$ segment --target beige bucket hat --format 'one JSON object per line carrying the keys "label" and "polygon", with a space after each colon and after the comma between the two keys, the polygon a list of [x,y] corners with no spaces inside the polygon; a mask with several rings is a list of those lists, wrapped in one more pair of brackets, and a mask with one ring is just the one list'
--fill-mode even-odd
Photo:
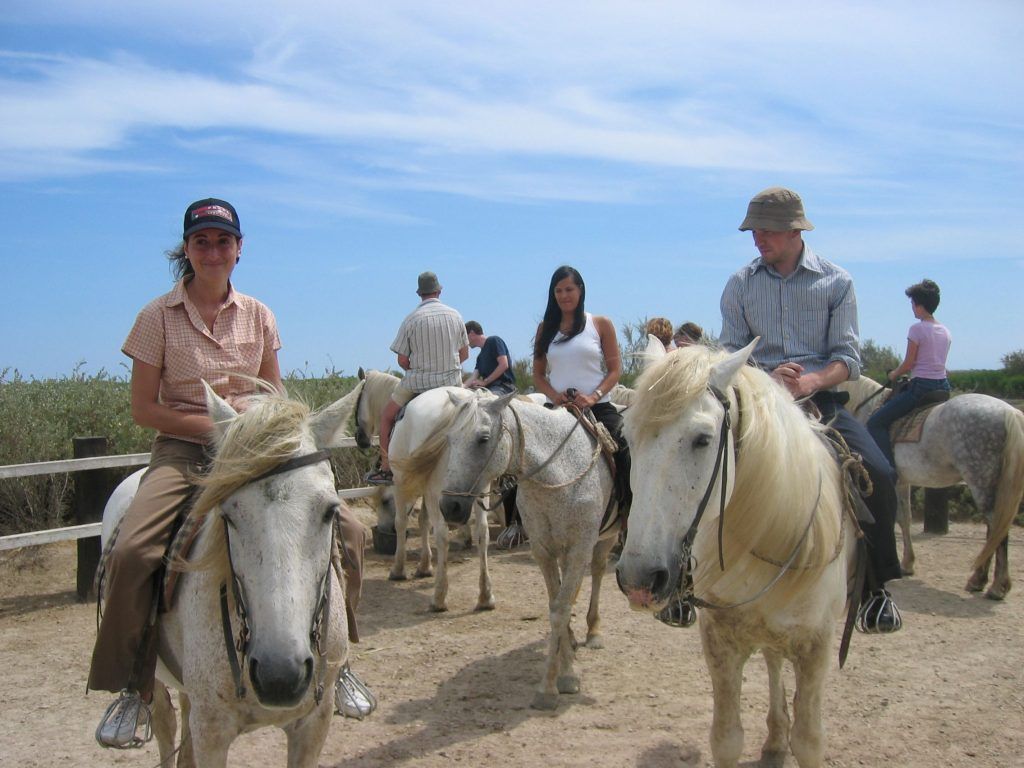
{"label": "beige bucket hat", "polygon": [[782,187],[771,187],[755,195],[749,203],[746,216],[739,228],[741,231],[760,230],[774,231],[813,230],[813,225],[805,216],[802,200],[796,192]]}
{"label": "beige bucket hat", "polygon": [[439,282],[437,275],[431,271],[425,271],[418,276],[418,285],[417,292],[420,296],[434,293],[441,291],[442,287]]}

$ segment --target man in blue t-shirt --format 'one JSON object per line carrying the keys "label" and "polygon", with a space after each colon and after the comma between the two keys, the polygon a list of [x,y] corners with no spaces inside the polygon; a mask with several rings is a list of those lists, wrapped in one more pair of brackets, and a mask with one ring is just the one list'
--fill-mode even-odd
{"label": "man in blue t-shirt", "polygon": [[464,386],[471,388],[485,387],[497,395],[503,395],[516,391],[511,359],[505,342],[498,336],[485,336],[479,322],[471,320],[465,323],[470,347],[480,349],[474,371]]}

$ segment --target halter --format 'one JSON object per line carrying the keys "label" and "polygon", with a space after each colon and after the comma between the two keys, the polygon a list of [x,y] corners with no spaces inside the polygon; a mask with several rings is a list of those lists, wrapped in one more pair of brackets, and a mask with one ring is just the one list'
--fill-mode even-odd
{"label": "halter", "polygon": [[[506,409],[511,412],[515,421],[519,437],[518,443],[511,446],[509,459],[504,472],[499,473],[498,477],[512,477],[518,482],[532,479],[548,466],[564,448],[581,423],[582,414],[577,408],[573,414],[577,420],[549,457],[529,471],[525,473],[525,430],[518,413],[509,403],[498,415],[498,440],[494,441],[492,448],[473,482],[469,487],[473,488],[479,485],[485,470],[494,456],[505,434],[512,440],[511,430],[505,424],[504,413]],[[556,484],[535,483],[546,489],[553,490],[570,485],[578,481],[590,471],[600,456],[601,446],[599,441],[595,440],[595,448],[590,460],[581,473],[565,482]],[[464,492],[443,490],[443,495],[481,499],[494,494],[494,492],[478,492],[468,491]],[[518,446],[519,460],[517,469],[512,469],[516,450]],[[490,511],[488,507],[481,502],[485,510]]]}
{"label": "halter", "polygon": [[[243,586],[234,568],[230,544],[230,535],[227,519],[222,517],[235,612],[239,625],[237,639],[233,637],[227,597],[227,584],[222,582],[219,589],[222,626],[228,659],[235,685],[236,698],[245,698],[246,691],[241,672],[247,653],[251,636]],[[323,660],[319,667],[314,697],[317,705],[321,702],[324,690],[324,678],[326,671],[327,634],[331,595],[331,566],[330,558],[319,586],[317,599],[309,635],[318,656]],[[254,483],[272,476],[329,460],[331,452],[325,448],[321,450],[291,458],[250,480],[245,485]],[[336,544],[336,525],[331,523],[331,539],[329,552],[333,552]]]}

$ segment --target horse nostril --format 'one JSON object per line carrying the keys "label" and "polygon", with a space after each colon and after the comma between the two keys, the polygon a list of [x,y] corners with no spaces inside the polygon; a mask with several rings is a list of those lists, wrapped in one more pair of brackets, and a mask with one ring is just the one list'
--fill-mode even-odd
{"label": "horse nostril", "polygon": [[650,579],[650,590],[652,595],[662,595],[667,592],[669,581],[669,577],[668,570],[664,568],[660,568],[652,572]]}

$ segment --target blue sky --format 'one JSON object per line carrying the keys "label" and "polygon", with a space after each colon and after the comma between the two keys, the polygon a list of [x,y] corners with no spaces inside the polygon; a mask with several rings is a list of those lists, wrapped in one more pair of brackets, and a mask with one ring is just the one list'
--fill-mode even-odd
{"label": "blue sky", "polygon": [[656,314],[719,329],[718,301],[727,276],[756,255],[749,235],[736,230],[752,194],[779,184],[799,190],[816,229],[807,238],[816,251],[850,270],[857,286],[862,337],[903,350],[912,315],[902,289],[928,276],[943,288],[939,317],[954,333],[949,368],[999,368],[1001,355],[1024,346],[1024,262],[1017,225],[1024,214],[1024,63],[1019,44],[1024,8],[1020,2],[534,2],[444,3],[400,2],[57,2],[38,0],[6,6],[0,33],[0,223],[4,229],[0,365],[40,378],[69,373],[76,364],[123,374],[120,346],[142,304],[171,287],[162,253],[180,238],[182,211],[194,198],[221,196],[237,205],[246,239],[234,284],[272,307],[282,330],[284,371],[395,367],[388,347],[403,316],[416,305],[416,274],[434,269],[445,288],[442,299],[506,340],[514,356],[527,356],[553,269],[569,262],[586,277],[588,308],[621,324]]}

